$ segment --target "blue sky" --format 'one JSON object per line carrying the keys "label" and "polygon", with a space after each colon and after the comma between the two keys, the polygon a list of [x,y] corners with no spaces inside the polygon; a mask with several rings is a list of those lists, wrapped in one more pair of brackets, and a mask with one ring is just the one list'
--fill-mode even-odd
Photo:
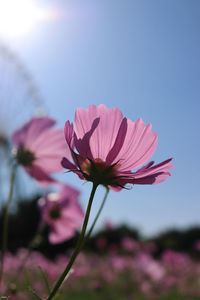
{"label": "blue sky", "polygon": [[[108,107],[116,106],[121,109],[124,115],[134,121],[141,116],[146,123],[152,123],[153,128],[158,134],[158,146],[153,158],[157,163],[173,156],[175,168],[171,171],[172,176],[163,183],[155,186],[135,186],[129,191],[125,190],[119,193],[111,192],[99,222],[110,219],[114,224],[125,223],[137,226],[146,235],[158,232],[167,228],[177,227],[181,228],[200,223],[199,170],[199,118],[200,106],[199,102],[200,90],[200,2],[196,0],[167,0],[125,0],[84,0],[59,1],[42,1],[43,5],[56,7],[62,11],[60,19],[49,22],[43,23],[27,35],[19,38],[4,38],[5,42],[16,51],[32,72],[39,86],[47,108],[50,115],[58,120],[59,126],[63,126],[66,120],[73,120],[76,107],[86,107],[90,104],[98,104],[103,103]],[[62,174],[59,178],[78,187],[82,190],[81,201],[86,206],[91,184],[83,184],[74,174]],[[93,216],[97,209],[103,196],[103,188],[99,188],[93,208]]]}

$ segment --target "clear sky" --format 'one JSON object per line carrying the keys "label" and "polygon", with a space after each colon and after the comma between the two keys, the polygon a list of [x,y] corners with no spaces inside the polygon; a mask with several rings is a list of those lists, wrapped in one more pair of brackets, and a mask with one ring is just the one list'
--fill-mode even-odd
{"label": "clear sky", "polygon": [[[175,227],[180,228],[195,224],[200,224],[200,194],[199,190],[200,140],[199,128],[200,98],[200,0],[194,0],[144,0],[58,0],[56,1],[37,1],[45,7],[52,7],[61,11],[60,17],[50,21],[41,23],[26,35],[18,37],[3,37],[4,41],[16,51],[32,72],[39,86],[49,113],[63,127],[66,120],[73,120],[75,111],[78,106],[86,108],[91,104],[98,104],[103,103],[108,107],[116,106],[121,109],[124,115],[134,121],[141,116],[146,123],[152,123],[153,128],[158,134],[158,146],[153,158],[157,163],[173,156],[175,168],[171,171],[172,176],[160,185],[150,186],[135,186],[130,190],[125,190],[119,193],[111,192],[99,222],[110,219],[114,224],[125,223],[137,226],[146,235],[158,232],[164,229]],[[62,174],[59,179],[73,184],[81,189],[81,202],[86,205],[90,189],[90,184],[83,184],[74,174]],[[99,188],[92,211],[96,211],[103,196],[103,188]]]}

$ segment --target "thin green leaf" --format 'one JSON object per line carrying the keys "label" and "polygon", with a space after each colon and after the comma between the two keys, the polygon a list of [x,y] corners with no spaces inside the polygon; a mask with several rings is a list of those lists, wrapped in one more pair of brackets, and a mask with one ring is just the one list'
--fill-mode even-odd
{"label": "thin green leaf", "polygon": [[41,267],[39,265],[38,268],[41,274],[43,280],[47,289],[47,291],[49,294],[51,290],[50,289],[49,283],[47,279],[47,277],[45,273]]}
{"label": "thin green leaf", "polygon": [[30,278],[29,271],[26,267],[25,272],[26,270],[26,283],[28,291],[29,291],[39,300],[45,300],[41,298],[32,288],[30,282]]}

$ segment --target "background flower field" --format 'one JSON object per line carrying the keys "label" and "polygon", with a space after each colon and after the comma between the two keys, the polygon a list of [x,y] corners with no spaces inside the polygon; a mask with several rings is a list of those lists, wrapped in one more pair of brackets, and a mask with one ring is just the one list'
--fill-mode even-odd
{"label": "background flower field", "polygon": [[[147,240],[142,238],[138,230],[124,226],[115,227],[107,220],[104,227],[93,235],[85,245],[85,249],[79,256],[68,279],[64,283],[56,299],[64,300],[69,298],[74,299],[124,299],[159,299],[166,300],[170,299],[197,300],[200,296],[200,228],[193,228],[183,231],[171,230]],[[31,288],[42,296],[47,296],[49,286],[52,286],[68,261],[77,236],[61,244],[51,245],[48,240],[48,230],[44,231],[42,243],[32,251],[22,269],[21,267],[28,251],[26,247],[28,241],[34,234],[39,217],[40,211],[37,205],[38,196],[31,200],[22,202],[17,211],[10,218],[9,238],[15,228],[15,238],[10,240],[8,253],[5,258],[5,276],[1,288],[1,294],[9,295],[8,299],[16,300],[37,299],[29,289],[27,275],[24,270],[28,270]],[[18,222],[24,212],[32,226],[28,227],[28,223],[23,225],[24,231]]]}
{"label": "background flower field", "polygon": [[[200,295],[200,263],[192,259],[186,254],[175,252],[171,250],[165,251],[159,259],[154,259],[149,251],[141,250],[135,250],[134,248],[125,254],[114,253],[108,253],[107,255],[89,254],[80,254],[67,281],[63,283],[62,288],[56,299],[101,299],[104,297],[107,299],[154,299],[199,299]],[[31,281],[31,287],[42,296],[47,296],[48,288],[43,277],[45,272],[46,279],[51,286],[63,269],[68,260],[65,255],[59,255],[53,262],[37,252],[33,252],[26,263]],[[14,256],[7,253],[6,262],[6,271],[5,282],[9,283],[10,297],[7,299],[35,299],[31,292],[27,290],[26,278],[24,272],[19,274],[20,261],[26,253],[26,250],[22,249]],[[129,244],[135,244],[134,240],[129,239]]]}

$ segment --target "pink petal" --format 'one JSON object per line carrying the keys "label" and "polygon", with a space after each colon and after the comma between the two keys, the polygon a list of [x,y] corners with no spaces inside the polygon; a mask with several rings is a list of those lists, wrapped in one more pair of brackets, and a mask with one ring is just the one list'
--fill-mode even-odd
{"label": "pink petal", "polygon": [[151,124],[145,127],[145,124],[140,117],[135,123],[130,120],[127,120],[128,126],[127,133],[121,150],[116,157],[114,161],[115,162],[119,161],[120,165],[121,163],[120,170],[122,171],[128,171],[138,167],[143,164],[151,157],[155,150],[157,145],[157,134],[151,130]]}
{"label": "pink petal", "polygon": [[109,152],[106,158],[106,163],[109,165],[111,165],[115,158],[116,158],[120,151],[123,146],[127,131],[127,120],[128,119],[124,118],[121,123],[116,139],[114,144],[112,148]]}
{"label": "pink petal", "polygon": [[[114,191],[117,192],[121,191],[123,188],[119,186],[115,186],[109,185],[109,188]],[[125,185],[125,184],[124,183],[124,185]]]}
{"label": "pink petal", "polygon": [[35,162],[35,164],[42,169],[48,174],[61,171],[63,168],[61,164],[61,160],[63,155],[51,154],[50,155],[42,156],[38,159]]}
{"label": "pink petal", "polygon": [[59,243],[63,242],[73,237],[77,228],[77,224],[73,224],[73,220],[72,223],[68,218],[67,220],[63,219],[61,220],[55,221],[54,223],[51,227],[51,231],[49,234],[49,240],[52,244]]}
{"label": "pink petal", "polygon": [[138,171],[142,172],[140,171],[144,171],[149,168],[154,164],[154,161],[151,161],[138,170]]}
{"label": "pink petal", "polygon": [[167,179],[168,176],[171,176],[169,172],[165,172],[163,173],[158,173],[145,177],[140,178],[136,179],[138,178],[132,180],[131,183],[136,184],[157,184],[162,182]]}
{"label": "pink petal", "polygon": [[62,157],[61,164],[63,167],[64,168],[74,171],[74,170],[78,170],[76,165],[75,165],[68,160],[68,159],[64,157],[63,159]]}
{"label": "pink petal", "polygon": [[[71,186],[65,184],[64,186],[63,184],[59,195],[59,201],[64,208],[62,210],[62,216],[67,217],[72,217],[80,224],[84,215],[84,213],[82,209],[77,200],[80,194],[80,191],[76,189]],[[66,194],[70,196],[67,199],[67,205],[65,205]]]}
{"label": "pink petal", "polygon": [[127,183],[138,184],[156,184],[161,182],[165,180],[170,174],[168,171],[174,167],[171,163],[172,159],[168,159],[168,160],[162,162],[152,167],[152,162],[149,163],[145,166],[140,169],[136,172],[132,173],[129,173],[127,179],[121,179],[119,184],[123,185]]}
{"label": "pink petal", "polygon": [[30,122],[27,123],[20,128],[21,129],[16,130],[12,136],[12,140],[15,145],[16,146],[18,147],[24,143],[26,135],[26,133],[30,125]]}
{"label": "pink petal", "polygon": [[21,144],[27,147],[29,147],[35,139],[37,139],[41,132],[42,132],[52,127],[55,123],[55,121],[54,120],[47,117],[36,117],[34,118],[33,118],[19,129],[14,134],[12,138],[13,142],[18,146]]}
{"label": "pink petal", "polygon": [[105,161],[108,154],[110,150],[113,146],[115,142],[118,131],[120,127],[123,116],[120,110],[115,108],[108,109],[102,104],[97,107],[93,105],[90,105],[87,111],[81,108],[76,110],[75,119],[75,126],[74,126],[77,137],[77,139],[82,139],[86,133],[90,131],[93,123],[95,119],[99,119],[99,123],[90,138],[89,141],[90,148],[93,158],[99,158]]}
{"label": "pink petal", "polygon": [[167,178],[168,177],[172,175],[168,172],[165,173],[163,173],[155,177],[155,180],[153,184],[157,184],[162,182],[166,180]]}
{"label": "pink petal", "polygon": [[51,244],[55,244],[64,242],[69,239],[73,237],[75,232],[68,229],[66,230],[68,231],[65,231],[63,226],[59,224],[59,225],[51,229],[50,233],[49,234],[49,241]]}
{"label": "pink petal", "polygon": [[47,117],[43,117],[39,118],[34,118],[32,119],[32,123],[28,131],[27,132],[25,144],[28,148],[30,144],[31,146],[33,142],[33,141],[38,138],[39,135],[49,129],[55,125],[56,121]]}
{"label": "pink petal", "polygon": [[57,181],[50,177],[43,169],[36,165],[32,165],[31,167],[25,167],[25,169],[30,176],[37,180],[40,185],[46,185],[50,184],[57,183]]}
{"label": "pink petal", "polygon": [[63,167],[64,168],[65,168],[72,171],[78,175],[80,179],[84,179],[84,177],[81,173],[80,170],[79,172],[77,166],[70,162],[67,158],[63,158],[61,162],[61,164]]}
{"label": "pink petal", "polygon": [[118,179],[117,182],[120,186],[124,186],[128,183],[137,184],[156,184],[161,182],[165,180],[170,174],[168,171],[174,167],[171,163],[172,159],[168,159],[168,160],[162,162],[152,167],[152,166],[154,162],[152,161],[147,164],[141,168],[136,172],[121,172],[119,171],[117,175],[123,177]]}
{"label": "pink petal", "polygon": [[59,129],[53,130],[52,129],[45,132],[43,133],[32,146],[31,150],[34,154],[36,157],[36,161],[37,165],[44,169],[49,173],[53,172],[57,172],[61,170],[62,168],[61,164],[61,160],[63,156],[68,156],[66,157],[71,158],[71,154],[69,148],[66,144],[64,137],[64,135],[63,130]]}
{"label": "pink petal", "polygon": [[84,215],[83,211],[80,206],[77,202],[78,201],[72,201],[74,200],[70,199],[70,202],[67,207],[62,210],[62,214],[63,218],[70,219],[72,224],[76,224],[80,225],[82,221],[82,219]]}
{"label": "pink petal", "polygon": [[71,149],[74,149],[74,142],[73,138],[74,134],[73,124],[70,124],[70,123],[68,120],[65,124],[64,131],[64,135],[68,145]]}
{"label": "pink petal", "polygon": [[91,127],[90,131],[89,131],[84,135],[82,139],[77,139],[76,133],[74,137],[75,146],[77,150],[84,159],[91,158],[89,159],[93,159],[93,157],[91,153],[90,144],[89,144],[91,137],[93,134],[99,123],[99,118],[96,118],[93,122]]}
{"label": "pink petal", "polygon": [[152,167],[151,167],[144,169],[143,168],[138,170],[137,172],[132,173],[133,177],[136,178],[141,178],[158,173],[163,173],[167,172],[173,168],[174,166],[171,164],[172,158],[169,159],[164,161]]}
{"label": "pink petal", "polygon": [[50,129],[45,131],[38,136],[38,138],[33,141],[32,140],[31,150],[36,153],[38,153],[39,157],[41,155],[49,152],[52,151],[52,152],[57,151],[64,153],[66,153],[66,149],[68,148],[64,137],[64,133],[63,129]]}
{"label": "pink petal", "polygon": [[72,201],[73,203],[75,203],[73,202],[78,203],[77,200],[78,196],[79,198],[80,192],[80,191],[75,188],[72,187],[72,186],[65,184],[63,185],[61,185],[61,189],[59,193],[59,197],[60,201],[64,201],[62,200],[66,198],[66,195],[70,195],[70,199],[76,199],[76,201]]}

